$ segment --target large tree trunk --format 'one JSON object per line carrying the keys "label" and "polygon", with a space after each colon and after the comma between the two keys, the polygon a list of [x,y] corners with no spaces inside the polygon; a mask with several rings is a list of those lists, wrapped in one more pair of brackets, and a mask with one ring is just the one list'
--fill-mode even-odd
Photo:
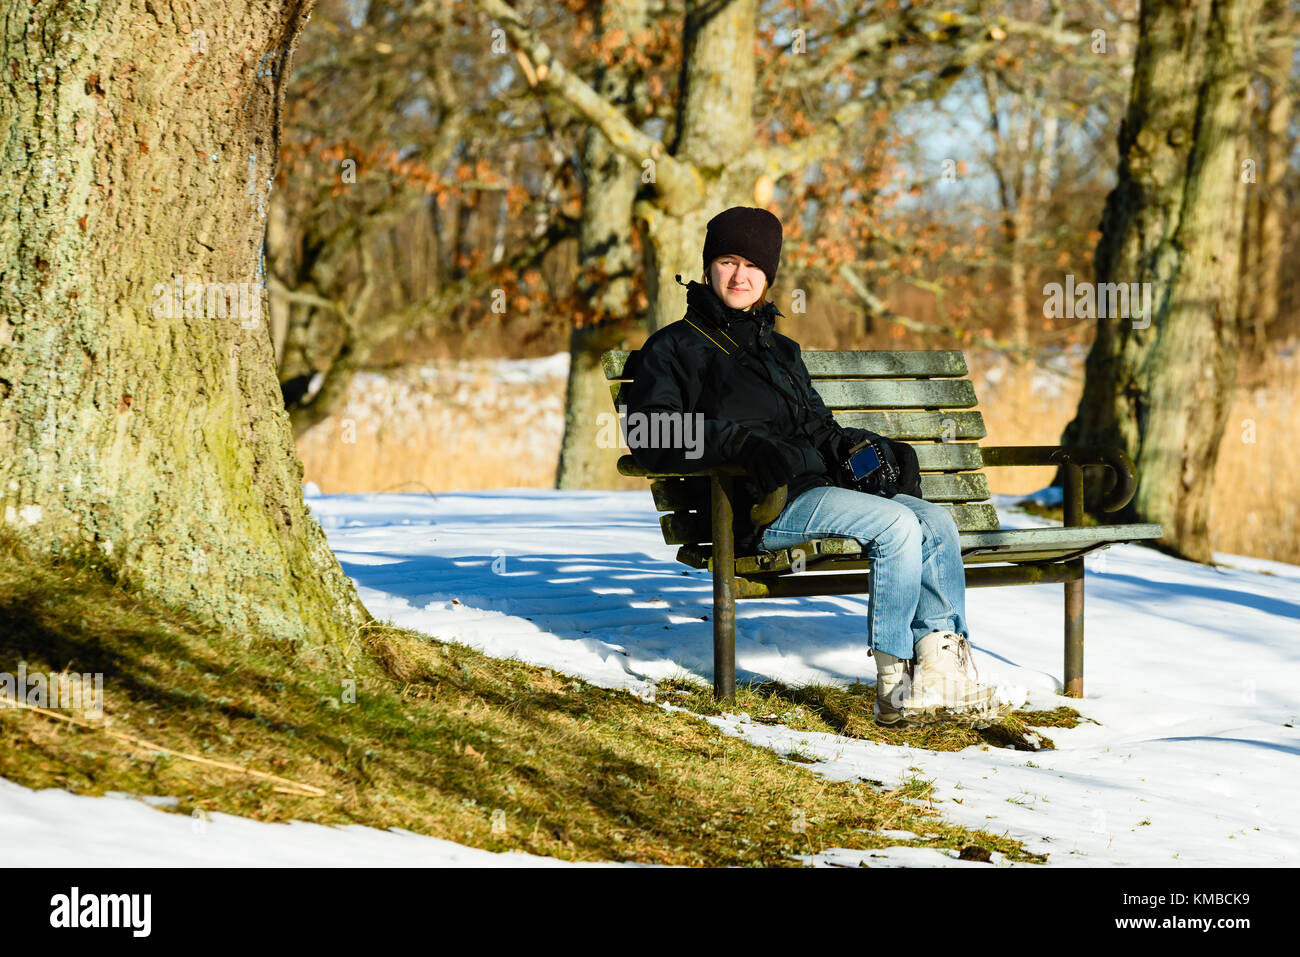
{"label": "large tree trunk", "polygon": [[[109,0],[95,4],[24,3],[8,7],[0,85],[0,439],[0,493],[5,525],[40,555],[89,555],[147,594],[220,625],[311,645],[341,646],[368,616],[302,499],[301,472],[277,383],[272,343],[261,307],[259,253],[278,148],[283,82],[311,1],[172,6]],[[213,316],[220,306],[199,283],[249,283],[258,295],[258,316]],[[178,274],[190,295],[176,311],[170,286]]]}
{"label": "large tree trunk", "polygon": [[1086,383],[1076,417],[1065,430],[1064,442],[1119,445],[1134,457],[1139,475],[1138,492],[1122,518],[1164,523],[1165,545],[1197,561],[1210,558],[1207,524],[1214,469],[1235,385],[1238,345],[1235,299],[1243,198],[1238,162],[1247,74],[1247,47],[1259,0],[1198,0],[1192,3],[1158,0],[1141,6],[1139,46],[1129,107],[1120,133],[1118,182],[1107,201],[1096,259],[1098,283],[1152,283],[1152,314],[1147,321],[1124,317],[1099,318],[1096,339],[1088,357]]}

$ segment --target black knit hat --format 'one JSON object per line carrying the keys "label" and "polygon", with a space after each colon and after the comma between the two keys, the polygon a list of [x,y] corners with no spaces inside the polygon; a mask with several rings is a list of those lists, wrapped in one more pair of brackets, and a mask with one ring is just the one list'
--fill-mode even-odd
{"label": "black knit hat", "polygon": [[742,256],[762,269],[770,286],[774,281],[779,263],[782,240],[782,226],[777,216],[762,208],[736,206],[719,213],[708,222],[703,252],[703,263],[706,274],[710,263],[721,255],[734,254]]}

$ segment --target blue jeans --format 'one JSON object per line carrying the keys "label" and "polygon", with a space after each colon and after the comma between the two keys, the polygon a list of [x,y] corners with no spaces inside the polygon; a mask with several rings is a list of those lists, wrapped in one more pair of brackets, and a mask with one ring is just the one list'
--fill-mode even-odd
{"label": "blue jeans", "polygon": [[902,493],[891,499],[832,486],[820,486],[805,491],[787,506],[764,533],[760,544],[766,549],[786,548],[812,538],[839,537],[858,539],[872,560],[867,630],[869,646],[902,659],[912,659],[915,641],[934,631],[951,631],[968,637],[965,618],[965,580],[957,528],[949,512],[940,506]]}

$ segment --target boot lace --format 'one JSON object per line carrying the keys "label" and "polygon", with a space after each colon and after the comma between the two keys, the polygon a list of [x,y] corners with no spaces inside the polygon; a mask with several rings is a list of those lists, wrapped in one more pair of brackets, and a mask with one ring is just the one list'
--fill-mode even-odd
{"label": "boot lace", "polygon": [[979,679],[978,669],[974,662],[973,653],[968,638],[953,632],[944,632],[943,637],[952,643],[958,662],[964,673],[973,670],[976,683]]}

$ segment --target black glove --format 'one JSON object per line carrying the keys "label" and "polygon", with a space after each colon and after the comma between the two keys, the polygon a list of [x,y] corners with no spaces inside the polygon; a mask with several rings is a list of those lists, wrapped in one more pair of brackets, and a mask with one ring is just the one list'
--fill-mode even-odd
{"label": "black glove", "polygon": [[885,443],[895,457],[899,467],[899,477],[896,484],[897,493],[905,494],[918,498],[922,498],[919,463],[916,451],[912,446],[906,443],[886,438]]}
{"label": "black glove", "polygon": [[[902,493],[921,498],[919,462],[915,450],[908,444],[862,429],[843,430],[834,436],[829,443],[831,474],[838,477],[838,484],[842,487],[890,497]],[[874,439],[886,462],[893,467],[898,477],[894,482],[885,481],[882,469],[860,482],[854,481],[843,466],[851,448],[865,438]]]}
{"label": "black glove", "polygon": [[900,468],[895,452],[888,440],[881,437],[876,440],[876,447],[879,449],[885,464],[860,481],[860,486],[862,491],[892,499],[900,490],[899,480]]}
{"label": "black glove", "polygon": [[763,495],[770,493],[782,485],[786,485],[794,476],[794,469],[780,444],[755,432],[749,432],[738,449],[737,459]]}

